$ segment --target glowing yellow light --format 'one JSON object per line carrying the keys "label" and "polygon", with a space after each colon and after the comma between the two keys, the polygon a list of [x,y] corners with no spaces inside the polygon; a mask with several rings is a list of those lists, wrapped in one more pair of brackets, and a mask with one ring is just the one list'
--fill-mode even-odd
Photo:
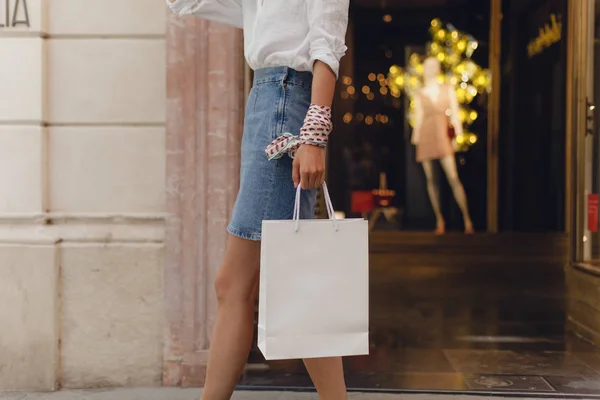
{"label": "glowing yellow light", "polygon": [[380,81],[385,80],[385,76],[384,75],[380,73],[380,74],[377,75],[377,80]]}
{"label": "glowing yellow light", "polygon": [[385,14],[383,18],[384,22],[388,23],[392,21],[392,16],[388,14]]}
{"label": "glowing yellow light", "polygon": [[409,61],[412,66],[417,65],[421,62],[421,58],[419,54],[415,53],[413,53],[412,55],[411,53],[410,59]]}
{"label": "glowing yellow light", "polygon": [[447,64],[453,65],[457,64],[460,60],[460,58],[458,54],[454,53],[452,54],[450,54],[446,59]]}
{"label": "glowing yellow light", "polygon": [[368,93],[367,95],[367,99],[369,100],[373,100],[374,98],[374,94],[372,93]]}
{"label": "glowing yellow light", "polygon": [[373,123],[373,117],[371,116],[367,116],[365,119],[365,123],[368,125],[372,125]]}
{"label": "glowing yellow light", "polygon": [[[430,35],[432,39],[423,55],[412,53],[409,59],[409,67],[404,69],[396,65],[392,66],[386,82],[379,80],[381,87],[379,92],[383,95],[390,94],[393,98],[391,103],[392,107],[400,109],[404,103],[400,101],[401,92],[405,92],[409,97],[409,107],[406,117],[410,125],[414,127],[416,112],[414,98],[414,94],[422,86],[423,66],[423,57],[427,56],[434,57],[441,62],[442,73],[436,77],[438,82],[452,85],[455,90],[458,103],[458,114],[454,117],[460,120],[466,130],[478,118],[478,114],[468,106],[478,94],[489,90],[491,76],[487,69],[483,69],[470,58],[478,46],[478,42],[466,33],[456,30],[449,25],[444,25],[440,19],[436,18],[431,21]],[[459,144],[458,151],[467,151],[471,145],[477,141],[477,136],[469,132],[465,132],[456,138]],[[375,120],[380,124],[387,120],[383,115],[376,115]]]}
{"label": "glowing yellow light", "polygon": [[409,104],[409,106],[412,110],[413,109],[416,107],[416,104],[414,100],[411,100]]}
{"label": "glowing yellow light", "polygon": [[466,72],[467,66],[466,62],[463,61],[455,67],[455,72],[461,75]]}
{"label": "glowing yellow light", "polygon": [[376,79],[376,75],[375,73],[371,73],[368,75],[368,79],[371,81],[375,81]]}
{"label": "glowing yellow light", "polygon": [[352,95],[355,93],[355,89],[354,86],[349,86],[347,89],[348,94]]}
{"label": "glowing yellow light", "polygon": [[380,80],[379,82],[381,86],[387,86],[388,84],[388,83],[387,79],[382,79],[384,80]]}
{"label": "glowing yellow light", "polygon": [[345,76],[342,78],[343,84],[348,85],[352,84],[352,78],[347,76]]}
{"label": "glowing yellow light", "polygon": [[478,92],[476,88],[473,86],[468,86],[468,93],[471,97],[475,97],[476,96]]}
{"label": "glowing yellow light", "polygon": [[458,101],[460,102],[458,103],[465,103],[467,98],[467,95],[466,90],[462,89],[463,88],[458,88],[456,91]]}
{"label": "glowing yellow light", "polygon": [[348,124],[349,123],[352,121],[353,117],[351,113],[349,112],[348,112],[344,115],[343,120],[344,122]]}
{"label": "glowing yellow light", "polygon": [[366,94],[370,93],[370,89],[368,85],[367,87],[366,85],[362,87],[362,91],[365,95]]}
{"label": "glowing yellow light", "polygon": [[382,115],[380,120],[382,124],[387,124],[389,120],[388,116],[384,115]]}

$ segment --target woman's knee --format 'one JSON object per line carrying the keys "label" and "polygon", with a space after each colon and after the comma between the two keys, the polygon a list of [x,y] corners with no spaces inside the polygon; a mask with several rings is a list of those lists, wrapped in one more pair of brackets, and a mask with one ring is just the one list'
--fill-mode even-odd
{"label": "woman's knee", "polygon": [[253,302],[256,296],[257,279],[245,279],[229,272],[223,267],[217,276],[214,285],[218,302],[221,304],[245,302]]}
{"label": "woman's knee", "polygon": [[230,235],[227,247],[223,261],[216,278],[215,287],[217,298],[220,304],[230,302],[254,301],[258,282],[260,253],[260,243],[242,239]]}

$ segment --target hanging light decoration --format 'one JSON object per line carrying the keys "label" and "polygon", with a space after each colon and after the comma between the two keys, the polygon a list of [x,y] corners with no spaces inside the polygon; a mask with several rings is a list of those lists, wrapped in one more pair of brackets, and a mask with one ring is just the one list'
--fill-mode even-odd
{"label": "hanging light decoration", "polygon": [[489,92],[491,88],[491,72],[487,69],[483,69],[470,58],[479,45],[476,39],[468,33],[462,32],[449,23],[444,24],[440,19],[436,18],[431,21],[429,32],[432,38],[427,47],[426,55],[414,53],[409,57],[408,64],[405,69],[393,64],[389,69],[387,84],[391,95],[396,98],[400,98],[402,91],[411,99],[409,103],[408,117],[410,125],[414,127],[415,109],[414,95],[422,87],[423,62],[426,57],[435,57],[441,62],[442,72],[438,78],[439,82],[451,85],[455,89],[460,108],[459,113],[460,119],[464,126],[464,133],[456,137],[456,143],[459,151],[465,151],[478,140],[477,134],[469,131],[469,127],[473,124],[478,117],[478,113],[469,106],[476,96],[485,92]]}

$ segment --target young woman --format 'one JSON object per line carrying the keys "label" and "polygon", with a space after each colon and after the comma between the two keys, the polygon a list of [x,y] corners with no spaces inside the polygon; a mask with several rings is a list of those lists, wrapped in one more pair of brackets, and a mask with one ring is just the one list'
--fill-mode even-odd
{"label": "young woman", "polygon": [[[228,228],[229,236],[227,248],[215,285],[219,307],[209,355],[207,374],[202,399],[207,400],[225,400],[230,398],[247,359],[253,336],[254,304],[258,287],[261,229],[262,220],[292,219],[296,186],[300,185],[303,190],[301,218],[313,218],[317,188],[324,181],[325,161],[325,145],[331,129],[331,106],[340,60],[347,50],[344,42],[348,19],[348,0],[166,0],[173,11],[182,15],[191,14],[244,29],[245,57],[254,72],[254,83],[247,102],[242,143],[240,188]],[[303,360],[322,400],[347,400],[341,357]]]}

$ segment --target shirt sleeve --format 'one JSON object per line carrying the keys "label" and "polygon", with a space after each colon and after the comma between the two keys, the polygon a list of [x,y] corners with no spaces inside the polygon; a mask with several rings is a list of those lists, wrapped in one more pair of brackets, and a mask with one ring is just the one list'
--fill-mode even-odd
{"label": "shirt sleeve", "polygon": [[338,78],[339,73],[339,67],[341,58],[345,55],[347,48],[345,44],[345,37],[348,24],[348,18],[349,0],[307,0],[310,49],[309,53],[312,64],[318,60],[327,64],[333,71]]}
{"label": "shirt sleeve", "polygon": [[166,2],[174,13],[181,15],[195,15],[205,19],[239,28],[243,27],[242,11],[241,0],[176,0],[173,2],[166,0]]}

